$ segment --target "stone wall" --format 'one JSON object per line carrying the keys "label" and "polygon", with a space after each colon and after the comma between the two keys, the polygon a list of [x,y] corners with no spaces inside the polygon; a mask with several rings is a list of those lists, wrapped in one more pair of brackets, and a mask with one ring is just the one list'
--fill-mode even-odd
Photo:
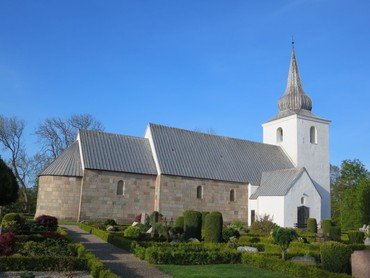
{"label": "stone wall", "polygon": [[[121,223],[132,223],[135,216],[142,212],[151,213],[154,209],[154,201],[156,176],[136,174],[102,171],[85,169],[82,185],[82,195],[80,213],[80,220],[97,219],[114,219]],[[117,195],[117,186],[119,181],[124,181],[124,195]]]}
{"label": "stone wall", "polygon": [[38,195],[36,213],[36,217],[43,214],[51,215],[61,219],[77,220],[79,207],[81,183],[82,178],[73,177],[57,176],[39,176]]}
{"label": "stone wall", "polygon": [[[185,210],[192,209],[199,211],[218,211],[222,213],[225,222],[230,222],[235,219],[238,219],[244,222],[247,222],[248,212],[248,188],[247,184],[231,182],[220,181],[181,177],[161,175],[160,177],[159,200],[159,210],[167,219],[174,218],[182,214]],[[200,199],[197,198],[197,186],[203,186],[203,197]],[[230,202],[230,192],[233,188],[235,192],[235,202]]]}

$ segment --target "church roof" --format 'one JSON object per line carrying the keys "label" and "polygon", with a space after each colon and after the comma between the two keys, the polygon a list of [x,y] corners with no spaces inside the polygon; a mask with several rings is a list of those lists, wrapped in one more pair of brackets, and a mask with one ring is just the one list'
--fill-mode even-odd
{"label": "church roof", "polygon": [[248,182],[255,185],[260,183],[261,176],[263,171],[270,171],[288,168],[293,168],[292,164],[279,146],[265,144],[239,139],[208,134],[154,124],[149,124],[149,128],[151,132],[161,174],[208,179],[241,182]]}
{"label": "church roof", "polygon": [[134,137],[115,134],[97,131],[80,130],[79,134],[82,154],[85,169],[94,169],[112,171],[144,174],[157,175],[157,172],[148,139],[144,138]]}
{"label": "church roof", "polygon": [[75,141],[56,159],[39,175],[42,176],[48,175],[53,176],[63,176],[82,177],[83,175],[82,167],[80,158],[78,142]]}
{"label": "church roof", "polygon": [[306,171],[304,167],[302,168],[298,168],[284,169],[275,171],[265,172],[262,173],[261,184],[257,189],[250,197],[250,199],[256,199],[260,196],[285,196],[296,181],[300,178],[302,174]]}

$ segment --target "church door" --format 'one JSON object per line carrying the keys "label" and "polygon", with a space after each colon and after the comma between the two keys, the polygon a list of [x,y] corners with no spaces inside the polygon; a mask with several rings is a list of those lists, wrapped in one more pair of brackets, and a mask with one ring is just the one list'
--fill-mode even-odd
{"label": "church door", "polygon": [[306,228],[307,226],[307,220],[309,217],[309,208],[305,206],[301,206],[297,208],[297,227],[300,228]]}

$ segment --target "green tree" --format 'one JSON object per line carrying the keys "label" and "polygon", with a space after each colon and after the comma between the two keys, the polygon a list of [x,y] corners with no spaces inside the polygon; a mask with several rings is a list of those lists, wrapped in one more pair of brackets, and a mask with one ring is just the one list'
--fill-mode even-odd
{"label": "green tree", "polygon": [[282,252],[282,259],[285,260],[285,255],[288,249],[291,242],[298,237],[298,235],[296,231],[290,228],[275,227],[273,230],[272,234],[272,238],[273,238],[275,243],[278,244]]}
{"label": "green tree", "polygon": [[[0,157],[0,220],[2,217],[2,207],[16,201],[18,197],[19,186],[16,178],[13,172],[12,171]],[[1,230],[0,228],[0,232],[1,234]]]}

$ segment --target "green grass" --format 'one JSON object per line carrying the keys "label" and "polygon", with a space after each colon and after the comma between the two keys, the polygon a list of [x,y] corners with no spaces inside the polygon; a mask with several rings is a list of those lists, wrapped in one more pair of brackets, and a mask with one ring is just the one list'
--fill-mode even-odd
{"label": "green grass", "polygon": [[175,278],[185,278],[216,277],[220,277],[225,278],[230,277],[234,278],[243,277],[274,278],[278,278],[291,277],[284,274],[273,272],[266,270],[255,268],[240,264],[221,264],[217,265],[157,265],[157,268],[171,275]]}

